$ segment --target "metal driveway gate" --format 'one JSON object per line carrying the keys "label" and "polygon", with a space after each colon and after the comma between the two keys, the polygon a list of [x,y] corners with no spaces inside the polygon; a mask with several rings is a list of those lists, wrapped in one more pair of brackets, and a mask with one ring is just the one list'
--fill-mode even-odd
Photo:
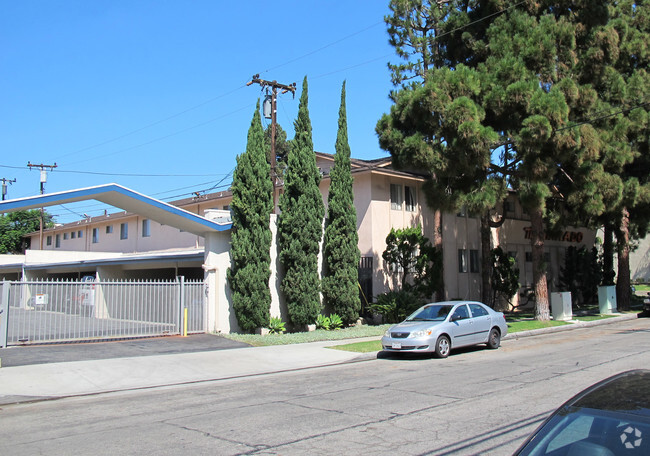
{"label": "metal driveway gate", "polygon": [[3,281],[0,305],[0,348],[8,345],[86,341],[182,334],[186,328],[188,333],[200,333],[206,331],[206,301],[204,281],[185,281],[182,276],[175,280],[165,281],[143,281],[131,280],[109,281]]}

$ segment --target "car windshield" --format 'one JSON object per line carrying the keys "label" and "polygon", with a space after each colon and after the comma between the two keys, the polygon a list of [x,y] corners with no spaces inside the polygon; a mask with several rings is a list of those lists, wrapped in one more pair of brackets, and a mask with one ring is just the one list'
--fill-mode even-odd
{"label": "car windshield", "polygon": [[409,316],[406,320],[409,321],[443,321],[448,315],[453,307],[453,305],[439,305],[433,304],[421,308]]}
{"label": "car windshield", "polygon": [[627,414],[575,407],[570,407],[556,414],[522,450],[519,455],[535,456],[577,454],[592,454],[617,456],[622,455],[630,456],[650,454],[650,442],[646,436],[650,434],[650,424],[642,417],[631,416]]}

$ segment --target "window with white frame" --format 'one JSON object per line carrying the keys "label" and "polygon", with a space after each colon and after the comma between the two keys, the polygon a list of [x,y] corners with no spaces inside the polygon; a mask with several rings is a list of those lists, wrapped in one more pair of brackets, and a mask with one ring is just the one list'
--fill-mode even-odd
{"label": "window with white frame", "polygon": [[391,209],[396,210],[402,210],[402,186],[398,184],[390,184],[390,191]]}
{"label": "window with white frame", "polygon": [[55,237],[55,248],[60,248],[61,242],[61,238],[60,234],[56,234]]}
{"label": "window with white frame", "polygon": [[51,246],[52,244],[52,236],[50,235],[46,237],[46,244],[47,246]]}
{"label": "window with white frame", "polygon": [[111,225],[107,225],[106,228],[106,234],[112,234],[113,232],[113,226]]}
{"label": "window with white frame", "polygon": [[93,228],[92,231],[92,243],[98,243],[99,241],[99,229],[97,228]]}
{"label": "window with white frame", "polygon": [[468,270],[467,251],[466,249],[458,249],[458,272],[461,273],[467,273]]}
{"label": "window with white frame", "polygon": [[409,186],[405,186],[405,207],[406,211],[412,212],[416,210],[416,188]]}
{"label": "window with white frame", "polygon": [[128,239],[128,223],[121,223],[120,228],[120,239],[123,240]]}
{"label": "window with white frame", "polygon": [[79,230],[77,234],[78,239],[79,238],[83,238],[83,231],[81,230]]}
{"label": "window with white frame", "polygon": [[150,221],[149,219],[146,219],[142,220],[142,237],[149,237],[151,236],[150,227]]}
{"label": "window with white frame", "polygon": [[71,232],[71,239],[75,239],[76,237],[76,232],[72,231],[74,232]]}

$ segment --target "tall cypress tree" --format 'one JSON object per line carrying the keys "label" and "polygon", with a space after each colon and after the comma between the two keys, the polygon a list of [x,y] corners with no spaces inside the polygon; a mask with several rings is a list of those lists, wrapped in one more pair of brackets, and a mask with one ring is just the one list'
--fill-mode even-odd
{"label": "tall cypress tree", "polygon": [[271,296],[269,287],[270,269],[270,250],[272,237],[269,224],[272,207],[272,184],[269,178],[270,166],[267,161],[268,153],[260,118],[258,102],[249,130],[246,151],[238,157],[231,188],[233,195],[231,207],[233,221],[231,247],[231,266],[227,272],[227,277],[232,293],[233,308],[240,327],[247,332],[267,325],[270,319]]}
{"label": "tall cypress tree", "polygon": [[330,173],[331,182],[328,197],[328,218],[324,240],[324,253],[325,275],[323,279],[323,295],[325,303],[347,323],[351,323],[358,318],[361,308],[358,284],[358,266],[360,258],[360,253],[358,247],[358,240],[356,210],[353,203],[353,182],[351,174],[350,153],[347,130],[347,119],[345,99],[346,94],[344,81],[342,89],[339,114],[337,138],[335,147],[334,166]]}
{"label": "tall cypress tree", "polygon": [[312,138],[312,131],[308,108],[308,86],[306,76],[303,83],[297,120],[294,122],[295,136],[292,142],[285,179],[284,193],[280,197],[280,207],[281,211],[278,224],[278,242],[280,250],[279,258],[285,270],[281,285],[286,301],[290,320],[294,325],[301,326],[313,324],[321,309],[320,296],[320,279],[318,269],[318,257],[322,235],[322,225],[324,214],[324,204],[319,190],[320,176],[316,163]]}

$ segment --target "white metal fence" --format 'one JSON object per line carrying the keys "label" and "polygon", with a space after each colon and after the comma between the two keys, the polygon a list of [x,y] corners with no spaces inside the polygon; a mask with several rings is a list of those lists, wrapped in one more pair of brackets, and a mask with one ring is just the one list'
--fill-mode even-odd
{"label": "white metal fence", "polygon": [[186,281],[181,276],[177,280],[165,281],[139,281],[135,280],[117,281],[3,281],[0,305],[0,347],[22,344],[70,342],[182,334],[186,328],[188,333],[198,333],[206,331],[206,302],[204,281]]}

